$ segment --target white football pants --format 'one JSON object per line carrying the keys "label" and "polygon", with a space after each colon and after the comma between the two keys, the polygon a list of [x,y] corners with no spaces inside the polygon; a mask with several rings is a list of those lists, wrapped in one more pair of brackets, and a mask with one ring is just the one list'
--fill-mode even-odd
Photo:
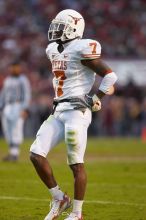
{"label": "white football pants", "polygon": [[42,124],[36,136],[36,139],[32,145],[30,149],[30,151],[41,156],[46,157],[49,151],[53,148],[64,138],[67,146],[67,156],[68,164],[84,163],[84,155],[86,147],[87,139],[87,131],[88,127],[91,122],[91,112],[88,108],[84,113],[79,110],[69,110],[61,112],[55,112],[54,115],[50,115],[48,119]]}

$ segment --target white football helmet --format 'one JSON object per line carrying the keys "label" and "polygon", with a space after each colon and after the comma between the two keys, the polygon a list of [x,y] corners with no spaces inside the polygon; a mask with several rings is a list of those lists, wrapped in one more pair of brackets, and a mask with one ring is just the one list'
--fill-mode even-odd
{"label": "white football helmet", "polygon": [[85,26],[84,18],[83,18],[81,14],[74,10],[70,9],[66,9],[57,14],[57,16],[52,21],[49,28],[48,33],[48,37],[49,41],[56,40],[66,41],[69,40],[79,37],[80,38],[82,38]]}

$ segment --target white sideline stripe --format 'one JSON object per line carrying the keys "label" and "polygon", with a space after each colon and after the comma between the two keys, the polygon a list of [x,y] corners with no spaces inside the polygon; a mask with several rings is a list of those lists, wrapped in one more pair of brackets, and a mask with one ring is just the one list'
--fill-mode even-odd
{"label": "white sideline stripe", "polygon": [[20,197],[6,196],[0,196],[0,200],[19,200],[32,201],[39,201],[50,202],[50,200],[48,199],[44,199],[34,198],[24,197]]}
{"label": "white sideline stripe", "polygon": [[91,203],[96,204],[111,205],[119,205],[130,206],[134,206],[145,207],[146,205],[146,204],[142,203],[141,204],[137,203],[131,203],[125,202],[121,202],[107,201],[93,200],[89,200],[91,201],[86,200],[85,203],[87,203],[91,204],[89,203],[93,204]]}
{"label": "white sideline stripe", "polygon": [[[134,206],[145,207],[146,205],[146,204],[142,203],[136,203],[120,202],[108,201],[92,200],[85,200],[85,203],[90,204],[95,204],[110,205],[119,205],[130,206]],[[0,196],[0,200],[14,200],[25,201],[23,200],[28,201],[37,201],[50,202],[50,200],[48,199],[31,198],[27,197],[21,197],[5,196]]]}
{"label": "white sideline stripe", "polygon": [[[112,183],[89,183],[88,182],[87,187],[94,187],[92,186],[96,187],[94,186],[101,187],[110,187],[114,188],[127,187],[127,188],[129,187],[142,188],[146,188],[146,184],[126,184],[122,183],[124,184],[116,183],[118,184],[114,183],[116,184]],[[12,180],[2,179],[1,178],[0,183],[10,182],[17,183],[23,183],[21,182],[36,184],[40,184],[40,181],[36,180],[23,180],[17,179],[10,181]],[[62,183],[61,184],[61,185],[68,186],[72,184],[73,183],[68,182],[64,182]]]}
{"label": "white sideline stripe", "polygon": [[[116,188],[127,187],[127,188],[131,187],[129,188],[133,187],[138,188],[143,188],[141,189],[146,188],[146,184],[140,184],[142,185],[138,184],[123,184],[125,183],[121,184],[117,183],[118,184],[110,183],[87,183],[87,187],[96,187],[94,186],[100,187],[111,188],[109,187]],[[60,183],[63,185],[67,185],[67,186],[72,184],[68,182],[64,182],[66,183]]]}

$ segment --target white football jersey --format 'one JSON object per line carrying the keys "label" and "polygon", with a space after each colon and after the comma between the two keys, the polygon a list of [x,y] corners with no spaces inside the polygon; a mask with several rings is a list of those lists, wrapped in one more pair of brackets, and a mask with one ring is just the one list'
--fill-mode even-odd
{"label": "white football jersey", "polygon": [[101,53],[101,47],[99,43],[97,41],[89,39],[76,39],[72,41],[64,44],[64,48],[63,52],[59,53],[58,48],[57,50],[58,44],[55,42],[49,44],[46,50],[46,53],[52,64],[52,71],[54,75],[53,81],[53,85],[55,90],[55,100],[60,100],[71,97],[77,97],[82,96],[89,93],[94,83],[95,79],[95,74],[92,70],[87,67],[83,65],[82,66],[81,60],[88,59],[95,59],[100,57]]}

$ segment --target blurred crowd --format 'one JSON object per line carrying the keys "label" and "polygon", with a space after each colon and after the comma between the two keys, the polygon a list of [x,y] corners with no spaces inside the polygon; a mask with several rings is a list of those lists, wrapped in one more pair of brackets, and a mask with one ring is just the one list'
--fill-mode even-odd
{"label": "blurred crowd", "polygon": [[146,127],[146,89],[144,88],[139,87],[135,85],[131,82],[129,82],[126,86],[117,88],[114,96],[110,97],[106,97],[103,101],[103,106],[102,110],[98,113],[94,113],[93,116],[94,119],[90,129],[91,129],[91,134],[95,135],[106,136],[124,136],[131,137],[129,136],[138,137],[142,137],[144,131]]}
{"label": "blurred crowd", "polygon": [[[50,65],[46,57],[45,50],[48,43],[47,34],[50,22],[60,10],[67,8],[71,8],[80,12],[85,17],[86,27],[84,37],[97,39],[101,44],[103,49],[103,58],[111,58],[146,59],[146,1],[144,0],[94,0],[59,0],[23,0],[19,1],[11,0],[0,0],[0,7],[0,88],[4,80],[8,73],[8,66],[14,58],[19,57],[22,62],[24,73],[27,75],[31,82],[33,97],[31,105],[31,111],[32,113],[27,125],[28,129],[31,120],[33,128],[30,132],[29,128],[26,133],[33,135],[42,121],[50,114],[54,92],[52,86],[52,77]],[[101,134],[102,129],[102,134],[115,135],[113,134],[122,135],[138,134],[139,126],[144,127],[143,122],[146,121],[146,100],[144,99],[143,90],[135,86],[135,90],[140,89],[140,99],[134,91],[127,100],[125,93],[126,84],[124,88],[118,88],[116,96],[105,99],[106,105],[101,113],[93,115],[95,118],[94,122],[90,129],[92,134]],[[137,123],[133,131],[132,125],[133,123]]]}
{"label": "blurred crowd", "polygon": [[[127,82],[127,85],[121,87],[117,85],[117,87],[114,96],[106,96],[102,101],[102,110],[92,114],[93,119],[89,129],[89,134],[92,136],[110,136],[115,137],[113,136],[134,137],[142,137],[144,129],[146,131],[146,87],[140,87],[136,85],[132,82]],[[48,116],[52,110],[52,97],[49,102],[47,106],[47,101],[48,97],[42,99],[42,97],[40,98],[41,102],[39,104],[35,103],[31,105],[31,114],[29,119],[26,124],[26,136],[34,136],[36,133],[40,125]],[[97,90],[96,82],[92,92],[94,94]],[[145,140],[146,138],[146,132],[145,133]],[[49,104],[51,106],[48,108]]]}

